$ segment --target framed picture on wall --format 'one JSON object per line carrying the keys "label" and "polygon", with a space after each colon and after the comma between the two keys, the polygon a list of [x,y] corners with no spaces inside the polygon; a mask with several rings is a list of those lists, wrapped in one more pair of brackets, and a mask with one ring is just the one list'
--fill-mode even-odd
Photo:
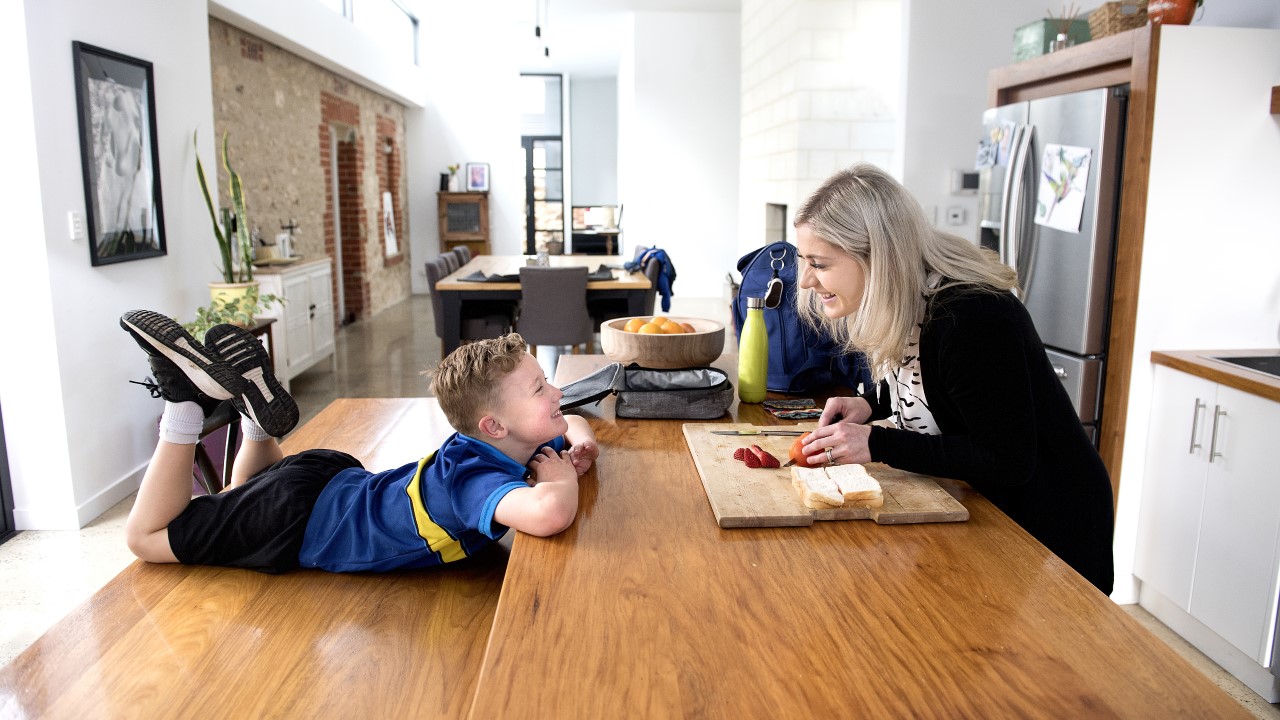
{"label": "framed picture on wall", "polygon": [[482,191],[486,192],[490,190],[489,169],[489,163],[468,163],[466,166],[466,190],[471,192]]}
{"label": "framed picture on wall", "polygon": [[88,241],[92,265],[97,266],[167,254],[161,196],[152,63],[79,42],[72,43]]}

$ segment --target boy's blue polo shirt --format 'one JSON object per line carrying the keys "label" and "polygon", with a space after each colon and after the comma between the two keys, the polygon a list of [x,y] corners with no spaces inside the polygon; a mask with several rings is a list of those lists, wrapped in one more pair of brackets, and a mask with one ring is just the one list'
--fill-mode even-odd
{"label": "boy's blue polo shirt", "polygon": [[[307,524],[299,557],[301,567],[313,567],[335,572],[376,571],[430,566],[465,558],[505,534],[507,528],[492,518],[497,504],[512,489],[528,487],[525,468],[483,441],[456,432],[434,453],[414,463],[379,473],[352,467],[335,475],[319,496]],[[559,437],[546,444],[559,452],[564,448],[564,439]]]}

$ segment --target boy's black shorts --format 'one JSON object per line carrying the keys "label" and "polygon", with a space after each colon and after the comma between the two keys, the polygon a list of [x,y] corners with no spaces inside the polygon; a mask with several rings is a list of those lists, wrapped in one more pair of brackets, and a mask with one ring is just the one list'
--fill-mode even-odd
{"label": "boy's black shorts", "polygon": [[298,558],[308,520],[318,496],[332,478],[342,470],[362,467],[360,462],[348,454],[332,450],[309,450],[286,457],[260,472],[241,486],[213,495],[194,497],[188,507],[168,525],[169,546],[181,563],[238,567],[269,573],[282,573],[299,567]]}

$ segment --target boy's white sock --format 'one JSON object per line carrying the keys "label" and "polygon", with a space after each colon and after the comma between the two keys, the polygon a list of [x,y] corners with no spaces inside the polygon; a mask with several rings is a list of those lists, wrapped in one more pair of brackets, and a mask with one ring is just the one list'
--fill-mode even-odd
{"label": "boy's white sock", "polygon": [[245,440],[260,441],[272,439],[272,436],[264,430],[248,416],[241,414],[241,429]]}
{"label": "boy's white sock", "polygon": [[164,441],[176,444],[193,445],[198,442],[204,423],[204,411],[196,401],[188,401],[176,402],[166,401],[162,417],[160,423],[159,438]]}

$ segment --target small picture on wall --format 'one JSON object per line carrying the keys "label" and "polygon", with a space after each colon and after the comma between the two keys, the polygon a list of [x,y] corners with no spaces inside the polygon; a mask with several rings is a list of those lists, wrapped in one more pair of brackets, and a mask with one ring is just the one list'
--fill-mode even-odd
{"label": "small picture on wall", "polygon": [[79,42],[72,42],[89,249],[93,266],[127,261],[166,254],[166,248],[161,197],[152,63]]}
{"label": "small picture on wall", "polygon": [[490,190],[489,169],[489,163],[468,163],[466,166],[466,190],[474,192],[478,191],[482,192],[486,192]]}

